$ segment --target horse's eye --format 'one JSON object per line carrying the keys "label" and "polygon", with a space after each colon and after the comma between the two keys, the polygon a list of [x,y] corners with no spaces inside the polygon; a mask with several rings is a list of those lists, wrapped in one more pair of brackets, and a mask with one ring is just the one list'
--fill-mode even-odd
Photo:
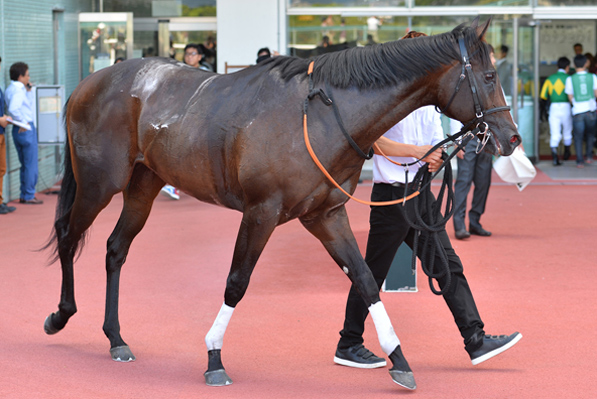
{"label": "horse's eye", "polygon": [[485,75],[486,82],[487,81],[493,81],[495,77],[495,73],[491,72],[487,72]]}

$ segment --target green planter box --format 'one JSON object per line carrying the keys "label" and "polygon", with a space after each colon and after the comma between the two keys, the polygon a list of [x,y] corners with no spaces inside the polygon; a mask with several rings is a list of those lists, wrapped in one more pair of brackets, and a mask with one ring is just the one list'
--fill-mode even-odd
{"label": "green planter box", "polygon": [[394,258],[386,279],[382,287],[383,292],[417,292],[416,272],[413,274],[411,266],[412,258],[412,251],[410,247],[403,242],[399,248]]}

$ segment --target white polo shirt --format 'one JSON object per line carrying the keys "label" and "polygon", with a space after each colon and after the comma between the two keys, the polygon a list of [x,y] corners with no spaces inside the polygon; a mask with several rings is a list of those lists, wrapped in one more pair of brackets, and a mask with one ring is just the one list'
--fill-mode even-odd
{"label": "white polo shirt", "polygon": [[[443,140],[444,136],[440,118],[440,114],[436,111],[434,106],[425,106],[414,111],[401,121],[386,132],[383,136],[391,140],[405,144],[420,145],[434,145]],[[373,182],[390,184],[395,183],[405,183],[405,167],[396,165],[386,159],[383,156],[375,154],[373,158]],[[418,170],[425,162],[419,162],[416,164],[408,167],[408,182],[412,182]],[[398,163],[409,163],[417,160],[412,157],[388,157]]]}
{"label": "white polo shirt", "polygon": [[[593,94],[591,100],[578,102],[573,97],[572,102],[572,114],[575,115],[583,113],[590,111],[595,111],[597,108],[597,104]],[[565,93],[569,95],[574,95],[572,80],[570,75],[566,80],[565,89]],[[593,73],[593,90],[597,89],[597,76]],[[587,71],[576,72],[579,74],[587,74]]]}

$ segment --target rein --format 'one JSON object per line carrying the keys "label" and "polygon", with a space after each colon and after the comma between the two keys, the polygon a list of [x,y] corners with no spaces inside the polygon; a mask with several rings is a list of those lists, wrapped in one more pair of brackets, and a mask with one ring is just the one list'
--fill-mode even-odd
{"label": "rein", "polygon": [[[362,151],[345,129],[337,107],[332,98],[322,89],[314,90],[313,78],[314,61],[310,62],[307,73],[309,80],[309,92],[303,106],[303,124],[304,138],[307,149],[314,162],[330,182],[350,199],[363,204],[373,206],[387,206],[401,203],[405,206],[412,206],[416,220],[411,220],[408,212],[404,212],[405,219],[411,228],[417,230],[413,245],[412,269],[414,275],[417,255],[421,252],[421,264],[424,272],[428,277],[430,289],[435,295],[445,295],[451,284],[451,273],[448,257],[438,234],[445,229],[445,225],[454,212],[453,205],[452,171],[450,161],[459,151],[463,149],[473,137],[484,135],[475,152],[481,153],[491,136],[488,125],[484,120],[484,115],[511,110],[509,106],[495,107],[484,111],[479,96],[477,85],[463,37],[459,37],[458,41],[461,54],[462,70],[454,91],[445,107],[441,111],[436,105],[436,110],[441,113],[449,108],[460,89],[462,82],[468,77],[475,109],[475,118],[465,124],[458,133],[451,135],[434,146],[422,157],[410,163],[398,163],[386,156],[375,143],[367,155]],[[390,201],[366,201],[356,198],[341,187],[325,168],[314,152],[309,139],[307,118],[308,104],[315,96],[319,96],[324,104],[333,108],[336,119],[342,132],[351,146],[362,158],[371,159],[374,153],[373,148],[392,163],[406,167],[404,198]],[[457,147],[449,156],[444,152],[442,156],[443,162],[434,174],[428,173],[428,164],[423,165],[417,173],[412,183],[408,184],[408,166],[416,164],[441,147],[446,148],[451,141]],[[429,187],[432,181],[445,166],[445,171],[443,181],[437,199],[434,200]],[[445,282],[439,290],[434,287],[433,278],[438,280],[445,277]],[[442,216],[441,207],[447,189],[445,211]],[[441,270],[436,271],[436,253],[440,260]],[[326,81],[325,87],[329,94],[332,93]],[[406,201],[419,196],[419,200],[410,202]],[[419,252],[419,241],[422,237],[422,248]],[[413,187],[413,192],[409,194],[410,187]]]}
{"label": "rein", "polygon": [[[371,159],[374,154],[373,147],[369,150],[368,155],[364,153],[348,133],[345,128],[341,118],[336,104],[331,97],[322,89],[314,89],[313,78],[314,61],[311,61],[308,68],[307,74],[309,78],[309,92],[303,104],[303,126],[304,138],[307,149],[313,161],[320,170],[333,185],[349,198],[361,204],[372,206],[388,206],[403,203],[421,194],[421,191],[425,189],[431,184],[431,180],[409,195],[397,200],[387,201],[368,201],[359,199],[355,197],[342,188],[340,184],[336,181],[326,169],[316,155],[311,145],[308,132],[308,123],[307,118],[309,101],[318,95],[324,104],[333,108],[336,119],[342,132],[351,146],[362,158]],[[439,148],[442,147],[446,148],[449,142],[454,143],[457,148],[442,164],[438,170],[433,174],[432,178],[434,178],[460,150],[463,150],[467,143],[476,135],[485,133],[482,150],[488,139],[487,132],[488,134],[487,124],[483,122],[478,123],[476,127],[469,132],[469,128],[476,122],[478,118],[476,118],[464,125],[458,133],[451,135],[434,146],[421,158],[410,163],[398,163],[392,160],[380,151],[380,154],[391,162],[401,166],[407,167],[416,164]],[[501,109],[495,108],[489,111],[496,112]],[[327,92],[332,93],[327,84],[326,84]],[[465,135],[469,136],[467,141],[462,139]],[[459,91],[460,81],[456,89]],[[483,126],[486,128],[482,131],[480,127]],[[379,146],[374,145],[379,151]]]}
{"label": "rein", "polygon": [[320,170],[332,184],[349,198],[359,203],[372,206],[385,206],[398,204],[420,195],[420,191],[417,191],[401,199],[390,201],[383,201],[373,202],[359,199],[353,196],[340,186],[340,185],[325,168],[316,155],[311,145],[308,132],[307,113],[309,101],[318,95],[326,106],[332,105],[336,118],[343,133],[347,138],[351,145],[362,158],[371,159],[373,155],[373,148],[370,149],[368,155],[363,152],[354,141],[345,129],[340,117],[339,112],[335,103],[322,89],[316,90],[313,87],[313,82],[312,78],[314,63],[312,60],[308,67],[309,87],[309,93],[304,101],[303,112],[303,127],[305,144],[310,155],[314,162]]}

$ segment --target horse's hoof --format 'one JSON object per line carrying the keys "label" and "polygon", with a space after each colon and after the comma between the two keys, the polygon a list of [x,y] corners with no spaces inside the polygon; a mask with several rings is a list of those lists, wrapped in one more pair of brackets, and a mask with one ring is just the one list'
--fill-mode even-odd
{"label": "horse's hoof", "polygon": [[406,371],[394,370],[390,369],[389,372],[391,376],[393,381],[397,384],[405,388],[412,390],[416,390],[416,384],[414,378],[413,371]]}
{"label": "horse's hoof", "polygon": [[44,324],[44,330],[46,334],[51,335],[55,334],[61,330],[56,328],[55,328],[52,323],[52,321],[51,319],[53,314],[51,314],[47,317],[46,318]]}
{"label": "horse's hoof", "polygon": [[110,353],[112,358],[112,360],[120,362],[128,362],[135,361],[136,359],[134,355],[132,353],[128,345],[124,345],[124,346],[115,347],[110,349]]}
{"label": "horse's hoof", "polygon": [[226,386],[232,384],[232,380],[227,374],[224,369],[219,369],[221,370],[208,371],[204,373],[205,381],[208,386]]}

